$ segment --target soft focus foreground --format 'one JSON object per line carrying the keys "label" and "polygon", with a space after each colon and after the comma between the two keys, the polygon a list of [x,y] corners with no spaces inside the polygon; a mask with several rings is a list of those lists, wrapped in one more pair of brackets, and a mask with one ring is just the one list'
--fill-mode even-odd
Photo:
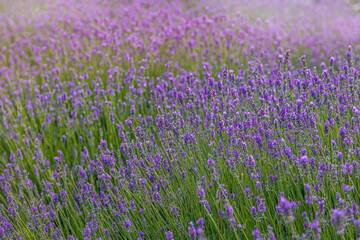
{"label": "soft focus foreground", "polygon": [[358,54],[360,50],[360,20],[355,3],[336,1],[256,1],[250,4],[245,1],[210,2],[162,1],[23,1],[17,0],[0,3],[0,172],[0,239],[266,239],[356,239],[360,237],[360,181],[360,102]]}

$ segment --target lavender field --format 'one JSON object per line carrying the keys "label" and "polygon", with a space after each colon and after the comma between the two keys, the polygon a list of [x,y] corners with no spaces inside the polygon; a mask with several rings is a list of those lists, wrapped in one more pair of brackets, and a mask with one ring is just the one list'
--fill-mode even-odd
{"label": "lavender field", "polygon": [[288,239],[360,239],[360,2],[335,0],[241,0],[209,1],[173,0],[2,0],[0,7],[0,239],[109,240],[187,239],[196,240],[250,239],[259,240]]}

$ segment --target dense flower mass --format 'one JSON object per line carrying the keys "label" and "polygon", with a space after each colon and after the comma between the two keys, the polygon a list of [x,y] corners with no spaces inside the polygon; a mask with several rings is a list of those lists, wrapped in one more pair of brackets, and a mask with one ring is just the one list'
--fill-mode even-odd
{"label": "dense flower mass", "polygon": [[261,1],[224,1],[220,7],[217,2],[167,1],[91,1],[60,0],[16,1],[0,3],[0,239],[195,239],[360,239],[360,143],[360,68],[358,54],[360,50],[360,17],[352,4],[339,1],[287,1],[283,0]]}

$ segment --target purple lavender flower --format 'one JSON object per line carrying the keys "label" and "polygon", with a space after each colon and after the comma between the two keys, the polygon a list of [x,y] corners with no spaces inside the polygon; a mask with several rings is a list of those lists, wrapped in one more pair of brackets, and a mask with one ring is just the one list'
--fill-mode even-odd
{"label": "purple lavender flower", "polygon": [[279,206],[276,207],[277,212],[279,213],[281,217],[285,222],[289,224],[293,222],[295,219],[294,205],[285,198],[286,197],[281,196],[279,202]]}
{"label": "purple lavender flower", "polygon": [[190,225],[188,229],[190,238],[194,240],[196,239],[196,231],[194,225],[194,224],[195,223],[191,222],[188,224]]}
{"label": "purple lavender flower", "polygon": [[311,223],[309,225],[312,230],[314,235],[314,239],[319,240],[321,239],[320,232],[321,232],[321,228],[319,227],[319,223],[317,219],[315,217],[315,220]]}
{"label": "purple lavender flower", "polygon": [[166,239],[167,240],[174,240],[173,233],[170,231],[166,232],[165,231]]}
{"label": "purple lavender flower", "polygon": [[337,209],[333,209],[331,215],[331,222],[335,229],[337,234],[340,235],[344,235],[345,229],[345,213],[341,210]]}

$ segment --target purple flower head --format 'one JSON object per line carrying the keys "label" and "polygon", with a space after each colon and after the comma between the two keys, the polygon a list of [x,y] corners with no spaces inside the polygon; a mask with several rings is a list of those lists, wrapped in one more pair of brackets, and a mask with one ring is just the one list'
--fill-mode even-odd
{"label": "purple flower head", "polygon": [[131,120],[127,119],[129,120],[125,120],[126,125],[130,128],[132,128],[132,124],[133,125]]}
{"label": "purple flower head", "polygon": [[170,231],[166,232],[165,231],[166,239],[167,240],[174,240],[173,233]]}
{"label": "purple flower head", "polygon": [[189,235],[192,240],[195,240],[196,238],[196,231],[194,225],[194,223],[192,222],[189,223],[190,226],[188,227]]}
{"label": "purple flower head", "polygon": [[337,234],[340,235],[344,235],[345,229],[345,215],[344,211],[343,211],[339,209],[333,209],[331,215],[331,222],[335,229]]}
{"label": "purple flower head", "polygon": [[339,151],[337,155],[337,159],[339,164],[342,164],[343,155],[341,151]]}
{"label": "purple flower head", "polygon": [[255,227],[252,233],[252,234],[254,238],[254,240],[258,240],[258,239],[260,236],[260,232],[256,226]]}
{"label": "purple flower head", "polygon": [[314,234],[314,239],[319,240],[321,239],[320,233],[321,231],[321,229],[319,225],[319,221],[315,218],[315,220],[311,223],[309,225],[312,230]]}
{"label": "purple flower head", "polygon": [[360,235],[360,219],[356,220],[354,222],[357,234]]}
{"label": "purple flower head", "polygon": [[279,206],[277,206],[277,211],[285,222],[289,224],[293,222],[295,219],[295,211],[294,213],[295,208],[294,204],[288,201],[285,197],[281,196],[279,202]]}
{"label": "purple flower head", "polygon": [[127,219],[123,222],[123,226],[126,228],[130,228],[131,227],[131,223],[129,219]]}
{"label": "purple flower head", "polygon": [[204,221],[202,217],[201,219],[200,219],[196,222],[197,226],[197,234],[199,237],[199,239],[205,239],[204,236]]}
{"label": "purple flower head", "polygon": [[19,160],[22,160],[23,158],[23,157],[22,153],[20,149],[19,150],[18,148],[17,153]]}

